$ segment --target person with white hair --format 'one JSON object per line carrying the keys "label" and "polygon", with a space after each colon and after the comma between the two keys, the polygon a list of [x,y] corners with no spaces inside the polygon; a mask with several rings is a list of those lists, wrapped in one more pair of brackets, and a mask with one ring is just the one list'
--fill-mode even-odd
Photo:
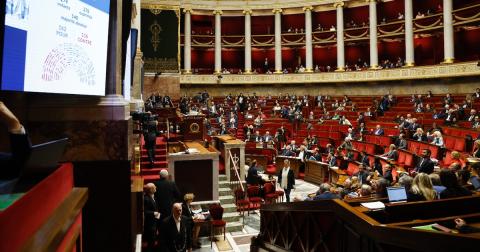
{"label": "person with white hair", "polygon": [[440,147],[444,147],[444,143],[442,135],[440,131],[434,131],[432,135],[433,135],[433,139],[431,143],[432,144],[436,145]]}
{"label": "person with white hair", "polygon": [[171,215],[171,207],[174,202],[181,202],[181,195],[175,183],[175,182],[169,180],[169,174],[167,170],[164,169],[160,171],[160,179],[155,182],[156,189],[155,196],[155,200],[157,203],[160,214],[161,212],[160,221]]}
{"label": "person with white hair", "polygon": [[160,251],[176,251],[180,252],[191,251],[192,246],[191,238],[188,234],[187,221],[186,217],[182,215],[182,203],[176,202],[171,205],[171,214],[167,217],[161,222],[160,245]]}

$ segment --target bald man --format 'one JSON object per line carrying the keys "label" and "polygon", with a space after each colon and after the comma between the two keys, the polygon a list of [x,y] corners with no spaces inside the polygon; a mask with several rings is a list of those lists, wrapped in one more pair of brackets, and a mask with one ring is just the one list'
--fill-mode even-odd
{"label": "bald man", "polygon": [[172,252],[191,251],[191,238],[188,234],[187,229],[187,221],[186,217],[182,215],[182,203],[174,203],[171,210],[172,214],[163,220],[161,224],[160,245],[160,251],[168,252]]}
{"label": "bald man", "polygon": [[168,180],[169,174],[167,170],[164,169],[160,171],[160,180],[156,181],[155,184],[156,188],[155,197],[160,213],[161,213],[160,220],[162,220],[171,214],[171,207],[174,202],[181,202],[181,198],[180,193],[175,183],[175,182]]}

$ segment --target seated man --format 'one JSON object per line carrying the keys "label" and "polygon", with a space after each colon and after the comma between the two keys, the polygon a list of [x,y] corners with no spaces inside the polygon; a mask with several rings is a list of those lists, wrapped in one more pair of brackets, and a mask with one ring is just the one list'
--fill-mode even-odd
{"label": "seated man", "polygon": [[20,122],[17,118],[8,108],[4,103],[0,101],[0,122],[6,126],[10,136],[11,153],[0,153],[0,180],[9,180],[17,178],[20,174],[22,168],[30,154],[31,150],[31,144],[27,134],[24,128]]}
{"label": "seated man", "polygon": [[388,152],[380,156],[386,158],[387,160],[396,161],[398,160],[399,155],[394,144],[390,144]]}

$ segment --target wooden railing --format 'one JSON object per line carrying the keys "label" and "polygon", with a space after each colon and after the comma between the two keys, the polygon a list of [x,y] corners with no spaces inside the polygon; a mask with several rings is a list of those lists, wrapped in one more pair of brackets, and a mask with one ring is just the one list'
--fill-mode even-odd
{"label": "wooden railing", "polygon": [[[283,203],[263,206],[261,210],[261,224],[259,236],[252,238],[251,251],[390,251],[469,251],[474,247],[478,246],[480,239],[478,235],[423,231],[411,228],[412,226],[436,223],[453,223],[454,218],[461,217],[472,223],[478,222],[480,215],[477,207],[480,201],[478,196],[439,201],[416,203],[407,203],[403,206],[401,205],[387,208],[377,213],[387,215],[394,207],[396,214],[404,207],[411,221],[406,223],[380,223],[378,219],[359,210],[359,203],[350,203],[340,200],[328,200],[308,202]],[[426,211],[431,212],[433,217],[420,219],[422,214]],[[435,208],[437,205],[447,206],[457,205],[449,210]],[[412,214],[412,208],[418,209]],[[417,211],[421,214],[417,215]]]}

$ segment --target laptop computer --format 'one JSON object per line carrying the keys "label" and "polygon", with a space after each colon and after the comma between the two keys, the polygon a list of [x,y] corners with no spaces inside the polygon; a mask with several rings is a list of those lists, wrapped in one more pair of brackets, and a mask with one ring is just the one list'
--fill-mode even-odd
{"label": "laptop computer", "polygon": [[31,153],[22,170],[20,175],[21,177],[35,175],[43,175],[51,173],[58,168],[58,164],[65,150],[65,148],[68,142],[68,137],[59,139],[32,146]]}
{"label": "laptop computer", "polygon": [[388,197],[390,203],[398,203],[407,202],[407,194],[405,188],[406,187],[387,187],[387,191]]}

